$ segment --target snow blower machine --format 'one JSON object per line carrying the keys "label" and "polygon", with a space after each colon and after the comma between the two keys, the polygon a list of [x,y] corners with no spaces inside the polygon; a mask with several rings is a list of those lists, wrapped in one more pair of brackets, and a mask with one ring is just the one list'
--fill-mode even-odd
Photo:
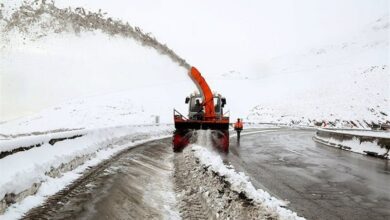
{"label": "snow blower machine", "polygon": [[174,119],[175,129],[173,136],[173,148],[174,152],[180,152],[191,142],[196,139],[197,131],[202,130],[210,130],[212,145],[221,150],[221,151],[228,152],[229,148],[229,117],[224,115],[223,109],[226,104],[226,99],[219,94],[213,93],[205,80],[200,73],[194,66],[190,68],[189,75],[196,85],[199,91],[193,93],[185,99],[185,103],[189,105],[189,110],[188,117],[186,117],[174,109]]}

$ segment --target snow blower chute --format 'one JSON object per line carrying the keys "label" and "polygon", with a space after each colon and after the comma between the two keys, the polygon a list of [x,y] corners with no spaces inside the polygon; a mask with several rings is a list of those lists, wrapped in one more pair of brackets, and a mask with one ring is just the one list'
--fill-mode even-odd
{"label": "snow blower chute", "polygon": [[185,103],[189,105],[189,109],[188,118],[184,116],[176,110],[174,108],[174,119],[175,129],[173,136],[173,150],[176,152],[180,151],[189,144],[192,138],[196,133],[197,130],[211,130],[212,140],[214,146],[225,152],[228,152],[229,146],[229,116],[224,116],[223,109],[226,103],[226,99],[219,94],[215,93],[213,94],[207,83],[200,73],[194,66],[190,68],[189,75],[196,85],[200,93],[195,92],[193,93],[185,99]]}

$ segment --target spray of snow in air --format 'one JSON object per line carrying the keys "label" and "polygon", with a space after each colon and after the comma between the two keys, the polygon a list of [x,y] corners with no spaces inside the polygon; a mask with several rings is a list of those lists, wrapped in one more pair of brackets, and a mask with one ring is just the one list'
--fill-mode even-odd
{"label": "spray of snow in air", "polygon": [[211,130],[198,130],[196,136],[196,140],[195,144],[198,145],[206,147],[211,147],[212,145],[212,135]]}
{"label": "spray of snow in air", "polygon": [[[67,8],[63,9],[57,8],[53,2],[48,3],[44,0],[37,0],[32,2],[25,2],[7,18],[0,6],[0,24],[4,22],[3,40],[8,41],[7,33],[17,30],[28,35],[33,39],[37,39],[45,36],[51,33],[61,33],[66,32],[78,34],[83,31],[90,31],[99,30],[111,36],[119,36],[133,39],[140,43],[144,46],[153,48],[161,54],[168,56],[174,62],[188,70],[190,66],[186,61],[178,55],[166,45],[161,43],[149,33],[144,33],[140,28],[131,26],[131,25],[120,20],[115,20],[109,17],[105,17],[105,13],[100,10],[97,12],[88,11],[80,7],[75,9]],[[40,31],[32,30],[32,26],[40,29]]]}

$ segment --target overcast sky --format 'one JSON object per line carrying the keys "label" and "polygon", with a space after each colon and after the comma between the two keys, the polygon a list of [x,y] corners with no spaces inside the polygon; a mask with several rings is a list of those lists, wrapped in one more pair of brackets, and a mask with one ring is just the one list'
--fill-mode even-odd
{"label": "overcast sky", "polygon": [[[162,42],[167,44],[182,57],[188,60],[190,64],[198,67],[207,75],[219,74],[233,69],[246,73],[256,72],[261,65],[276,56],[298,53],[313,47],[317,47],[334,42],[340,42],[357,34],[373,21],[389,13],[389,0],[325,0],[317,1],[313,0],[247,1],[222,0],[214,1],[199,0],[185,1],[145,0],[141,1],[131,0],[57,0],[57,5],[61,7],[72,6],[83,6],[87,9],[96,10],[101,9],[114,18],[119,18],[141,28],[146,32],[150,32]],[[17,71],[11,72],[19,65],[23,65],[18,54],[18,62],[12,62],[13,57],[7,57],[7,74],[0,66],[1,110],[0,121],[7,120],[36,112],[40,109],[74,97],[127,89],[122,81],[134,79],[134,75],[130,75],[125,79],[113,79],[109,73],[105,76],[100,76],[101,80],[111,81],[110,88],[102,87],[88,80],[91,75],[85,76],[80,75],[72,83],[72,87],[63,86],[47,96],[36,95],[43,92],[38,89],[49,83],[38,76],[30,77]],[[40,50],[50,50],[54,47],[42,41]],[[0,50],[2,59],[6,56],[12,56],[21,52],[6,54]],[[29,50],[28,44],[19,48]],[[28,51],[24,56],[34,54]],[[31,90],[21,89],[31,86]],[[72,88],[72,92],[66,91]],[[45,89],[45,93],[51,92]],[[104,53],[100,50],[96,52]]]}

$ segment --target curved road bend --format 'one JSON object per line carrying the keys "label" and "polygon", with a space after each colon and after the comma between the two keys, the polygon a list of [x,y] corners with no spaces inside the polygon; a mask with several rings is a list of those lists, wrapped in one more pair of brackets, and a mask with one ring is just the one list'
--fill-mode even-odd
{"label": "curved road bend", "polygon": [[236,138],[231,139],[230,153],[224,157],[225,162],[230,163],[238,170],[243,171],[250,177],[255,187],[266,189],[277,197],[290,202],[288,207],[307,219],[390,219],[390,170],[389,161],[369,157],[345,151],[315,143],[312,138],[316,131],[312,130],[280,128],[242,136],[240,145],[236,144]]}
{"label": "curved road bend", "polygon": [[69,186],[55,195],[50,197],[46,203],[30,210],[23,219],[105,219],[162,219],[165,215],[175,219],[179,219],[179,214],[175,207],[176,205],[174,191],[174,187],[169,179],[171,179],[174,168],[173,159],[173,154],[171,146],[171,138],[148,142],[122,152],[112,158],[85,172],[83,176],[74,182]]}

